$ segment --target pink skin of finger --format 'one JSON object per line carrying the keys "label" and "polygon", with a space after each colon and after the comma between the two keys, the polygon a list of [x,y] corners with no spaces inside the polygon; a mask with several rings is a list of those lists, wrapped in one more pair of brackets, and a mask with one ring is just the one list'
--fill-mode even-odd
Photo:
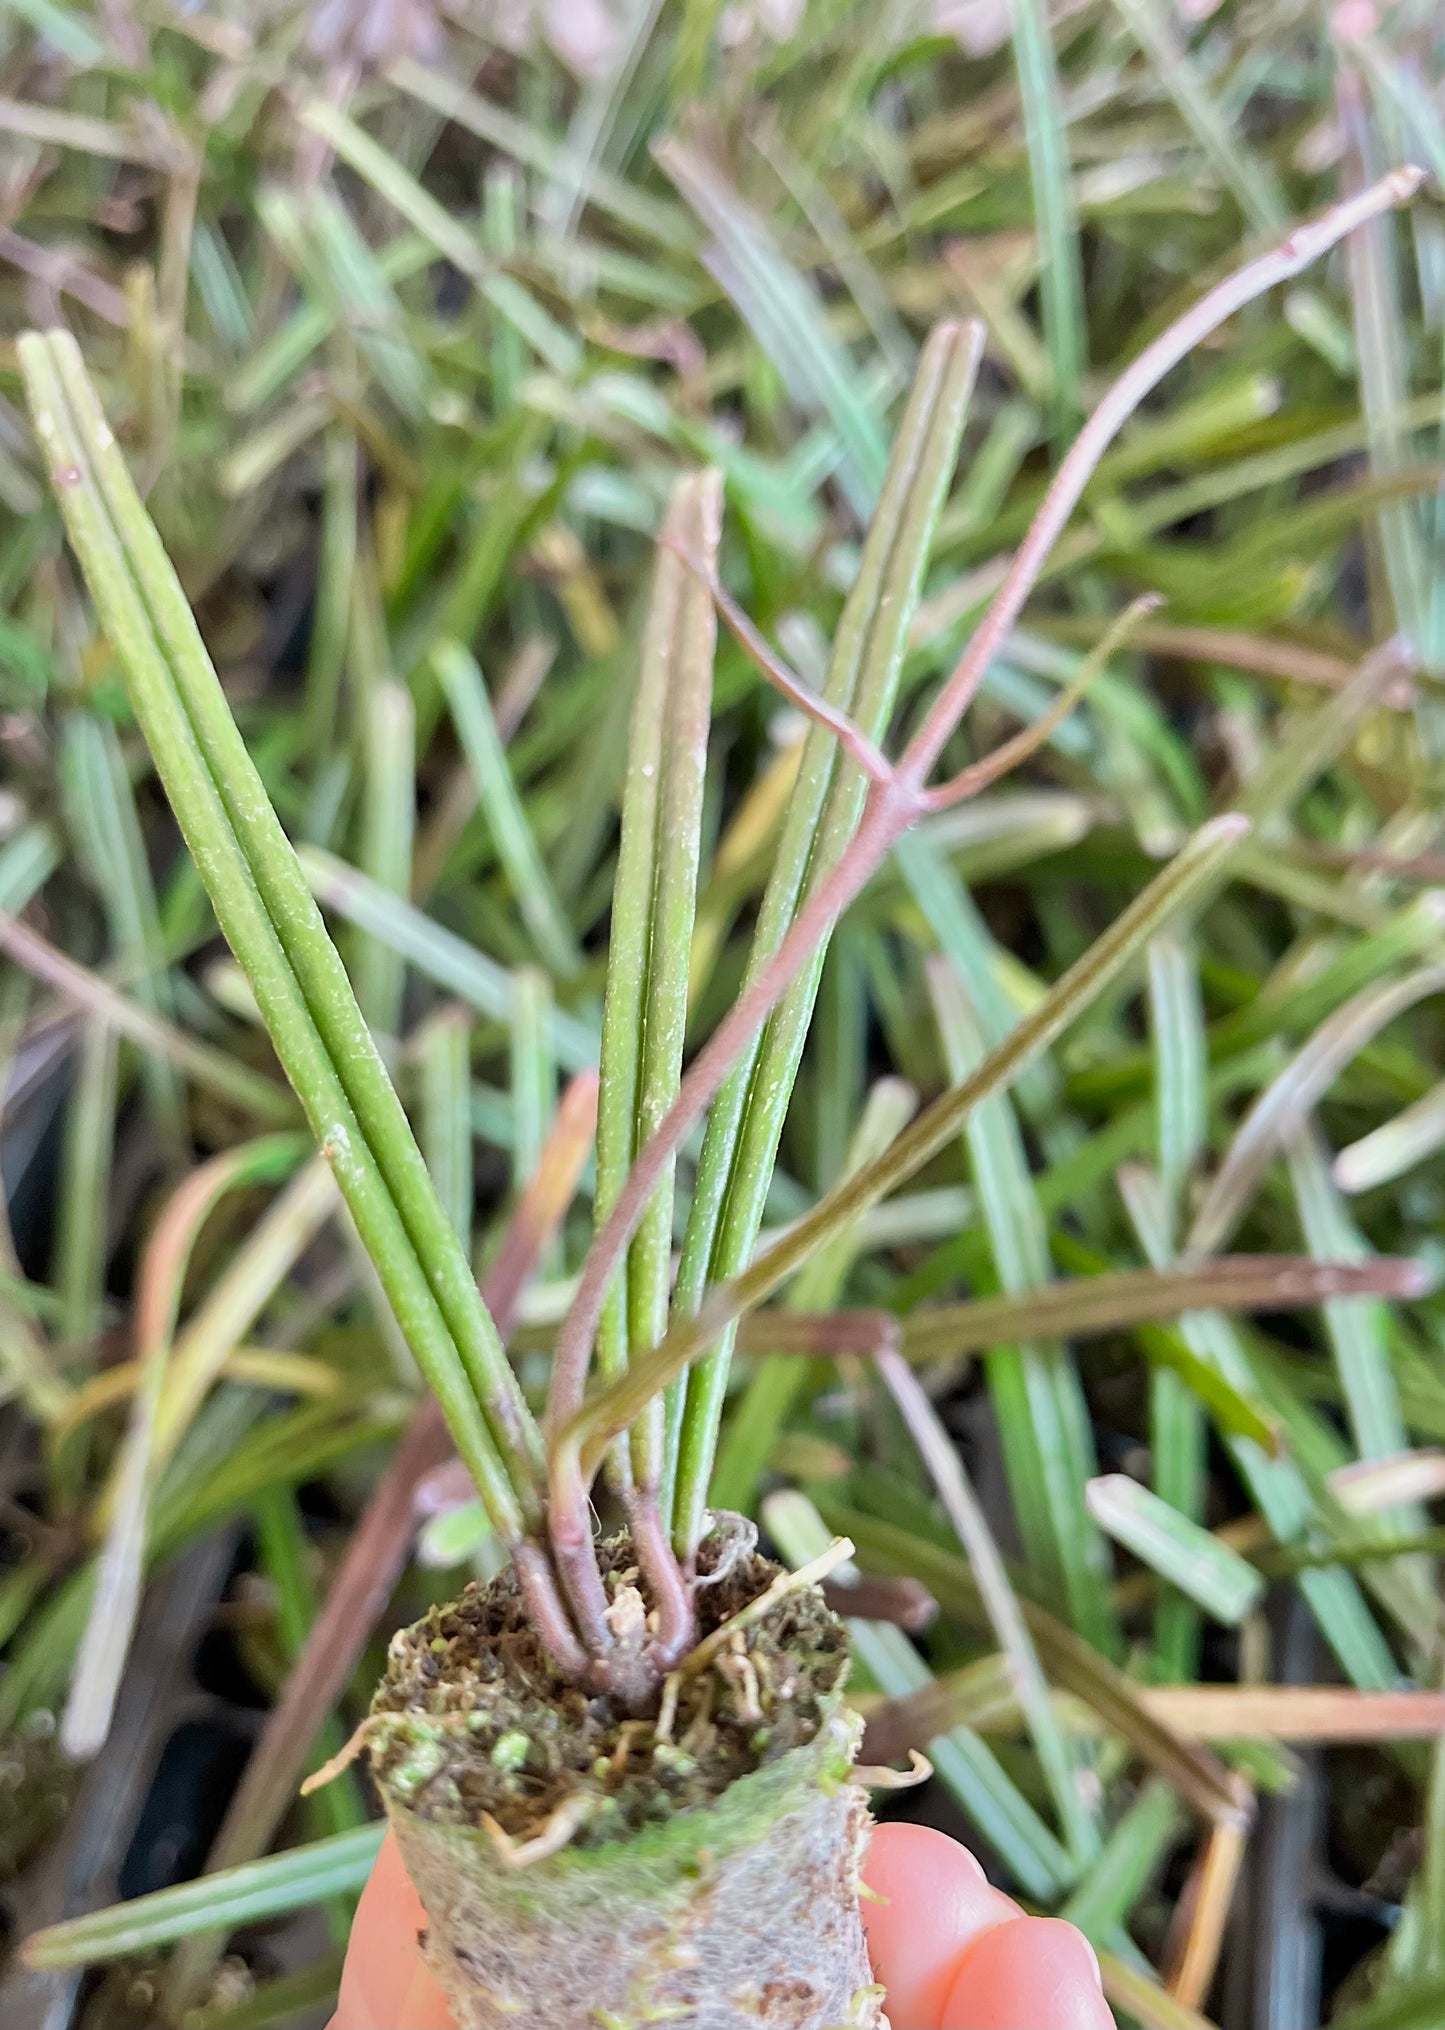
{"label": "pink skin of finger", "polygon": [[428,1971],[418,1948],[418,1935],[426,1929],[425,1911],[406,1873],[393,1836],[388,1832],[358,1905],[341,1982],[337,2009],[329,2030],[456,2030],[444,1996]]}
{"label": "pink skin of finger", "polygon": [[986,1930],[1023,1920],[1017,1904],[990,1885],[974,1856],[944,1834],[921,1826],[900,1824],[877,1827],[868,1850],[862,1914],[874,1973],[886,1989],[888,2014],[896,2030],[915,2025],[937,2030],[965,1950]]}
{"label": "pink skin of finger", "polygon": [[[874,1970],[885,1989],[893,2030],[1114,2030],[1092,1950],[1073,1925],[1025,1916],[1011,1900],[990,1886],[972,1854],[941,1833],[909,1824],[878,1827],[869,1850],[863,1914]],[[454,2030],[445,2000],[426,1969],[416,1945],[426,1918],[389,1833],[358,1907],[332,2030]]]}
{"label": "pink skin of finger", "polygon": [[1114,2030],[1114,2020],[1103,1995],[1097,1958],[1084,1936],[1072,1925],[1056,1919],[1024,1917],[1015,1925],[985,1930],[965,1948],[940,2020],[940,2030],[1030,2030],[1043,2024],[1049,2030]]}

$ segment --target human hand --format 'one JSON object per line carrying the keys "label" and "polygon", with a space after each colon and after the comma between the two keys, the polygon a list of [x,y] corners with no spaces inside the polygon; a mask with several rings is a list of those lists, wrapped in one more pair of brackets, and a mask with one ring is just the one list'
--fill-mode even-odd
{"label": "human hand", "polygon": [[[1103,1997],[1096,1958],[1082,1934],[1063,1921],[1025,1916],[1013,1901],[990,1886],[973,1855],[942,1833],[905,1823],[878,1826],[869,1847],[862,1913],[875,1973],[885,1987],[893,2030],[1114,2030],[1114,2019]],[[389,1833],[358,1907],[331,2030],[454,2030],[447,2004],[416,1947],[427,1920]]]}

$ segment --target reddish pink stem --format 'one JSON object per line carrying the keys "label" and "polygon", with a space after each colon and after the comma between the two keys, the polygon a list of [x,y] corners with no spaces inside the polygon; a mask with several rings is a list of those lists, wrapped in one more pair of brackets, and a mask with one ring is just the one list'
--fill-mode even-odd
{"label": "reddish pink stem", "polygon": [[696,1622],[691,1588],[676,1556],[662,1518],[655,1493],[651,1489],[632,1488],[625,1500],[632,1543],[643,1575],[647,1581],[658,1623],[649,1661],[660,1677],[672,1670],[693,1645]]}
{"label": "reddish pink stem", "polygon": [[[1423,179],[1423,170],[1397,168],[1370,189],[1346,199],[1216,285],[1140,354],[1105,394],[1062,463],[989,608],[896,768],[870,788],[859,829],[819,888],[807,899],[783,940],[687,1071],[671,1108],[639,1156],[592,1245],[558,1342],[553,1385],[556,1430],[581,1408],[590,1353],[608,1288],[663,1171],[744,1050],[843,910],[857,896],[902,833],[928,806],[927,780],[1016,620],[1044,563],[1111,440],[1159,380],[1232,314],[1274,285],[1295,276],[1359,225],[1412,197]],[[550,1520],[558,1566],[565,1576],[591,1542],[585,1488],[579,1471],[564,1491],[554,1483]]]}
{"label": "reddish pink stem", "polygon": [[985,616],[898,765],[900,773],[923,785],[1019,614],[1042,567],[1113,437],[1167,372],[1239,309],[1278,283],[1293,278],[1360,225],[1413,197],[1424,179],[1424,170],[1408,165],[1296,228],[1282,243],[1255,258],[1215,286],[1140,353],[1103,396],[1064,458]]}
{"label": "reddish pink stem", "polygon": [[832,733],[866,776],[877,783],[892,780],[894,766],[873,741],[842,712],[802,680],[772,648],[742,608],[729,595],[713,570],[674,543],[665,543],[705,585],[725,626],[764,678],[810,720]]}

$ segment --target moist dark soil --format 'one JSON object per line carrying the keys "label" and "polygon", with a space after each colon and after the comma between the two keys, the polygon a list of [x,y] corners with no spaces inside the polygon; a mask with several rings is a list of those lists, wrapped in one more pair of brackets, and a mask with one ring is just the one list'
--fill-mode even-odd
{"label": "moist dark soil", "polygon": [[[560,1808],[586,1806],[570,1844],[583,1847],[622,1837],[716,1797],[734,1781],[813,1738],[824,1717],[825,1703],[844,1683],[848,1662],[847,1632],[815,1588],[803,1587],[782,1597],[757,1623],[738,1633],[706,1669],[679,1674],[675,1710],[638,1714],[563,1679],[541,1648],[510,1570],[484,1586],[476,1585],[393,1638],[385,1677],[374,1699],[368,1744],[376,1776],[431,1822],[479,1825],[485,1812],[514,1840],[536,1836]],[[774,1582],[780,1567],[719,1534],[706,1540],[699,1555],[698,1641],[726,1622]],[[608,1593],[641,1584],[625,1532],[598,1547]]]}

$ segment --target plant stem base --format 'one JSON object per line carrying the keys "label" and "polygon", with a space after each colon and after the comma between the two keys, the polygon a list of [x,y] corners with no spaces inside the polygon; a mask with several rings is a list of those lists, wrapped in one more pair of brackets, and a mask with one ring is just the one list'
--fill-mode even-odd
{"label": "plant stem base", "polygon": [[[645,1822],[622,1823],[615,1810],[616,1777],[607,1758],[571,1760],[577,1775],[541,1830],[509,1838],[479,1799],[466,1806],[466,1770],[456,1761],[460,1736],[486,1742],[494,1722],[485,1702],[486,1652],[453,1636],[472,1676],[453,1680],[436,1629],[476,1628],[490,1596],[482,1592],[396,1638],[387,1699],[374,1708],[373,1766],[404,1860],[429,1920],[423,1950],[462,2030],[637,2030],[666,2023],[696,2030],[877,2030],[885,2022],[870,1971],[859,1910],[859,1874],[870,1823],[865,1794],[849,1778],[862,1727],[842,1701],[846,1638],[817,1595],[793,1598],[787,1610],[735,1642],[711,1686],[701,1665],[681,1705],[703,1714],[688,1736],[700,1765],[656,1722],[626,1720],[621,1759],[665,1769],[689,1762],[696,1777],[673,1801],[653,1791]],[[491,1747],[489,1762],[530,1769],[546,1744],[580,1723],[595,1728],[597,1707],[561,1685]],[[710,1795],[705,1781],[725,1702],[737,1695],[737,1671],[747,1673],[772,1722],[754,1729],[756,1762],[737,1773],[737,1732]],[[478,1685],[479,1708],[460,1712],[446,1683]],[[756,1559],[746,1581],[749,1597],[778,1569]],[[488,1593],[506,1602],[504,1577]]]}

